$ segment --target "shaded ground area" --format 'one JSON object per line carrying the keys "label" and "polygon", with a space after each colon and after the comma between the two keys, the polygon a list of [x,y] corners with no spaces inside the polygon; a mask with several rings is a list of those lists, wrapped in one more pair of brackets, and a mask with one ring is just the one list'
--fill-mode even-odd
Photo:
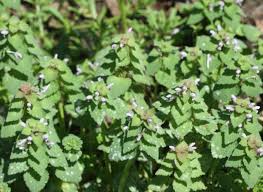
{"label": "shaded ground area", "polygon": [[246,13],[248,22],[249,22],[256,25],[263,33],[263,0],[246,0],[243,6],[245,13]]}
{"label": "shaded ground area", "polygon": [[[263,33],[263,0],[244,0],[243,8],[247,16],[246,21],[252,24],[257,26]],[[188,2],[190,3],[198,0],[158,0],[154,7],[157,9],[167,9],[171,6],[174,6],[176,3],[181,2]],[[118,0],[105,0],[105,2],[113,15],[118,15],[119,13],[118,4]],[[132,0],[132,3],[137,3],[138,0]]]}

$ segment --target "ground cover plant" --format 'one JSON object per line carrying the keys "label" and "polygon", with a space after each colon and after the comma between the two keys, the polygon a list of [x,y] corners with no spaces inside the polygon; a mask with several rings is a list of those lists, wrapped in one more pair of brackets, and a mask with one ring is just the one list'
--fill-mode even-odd
{"label": "ground cover plant", "polygon": [[241,8],[243,0],[200,0],[189,3],[168,1],[169,7],[154,0],[130,1],[125,0],[98,2],[91,0],[54,1],[46,0],[0,0],[0,179],[0,192],[12,191],[87,192],[127,192],[153,192],[228,191],[233,192],[248,191],[263,192],[263,184],[262,97],[263,42],[260,30],[245,21],[245,15]]}

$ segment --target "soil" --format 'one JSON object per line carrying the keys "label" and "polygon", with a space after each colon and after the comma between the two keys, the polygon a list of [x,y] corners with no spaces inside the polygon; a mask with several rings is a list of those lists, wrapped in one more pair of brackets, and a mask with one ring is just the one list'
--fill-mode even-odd
{"label": "soil", "polygon": [[263,32],[263,0],[248,0],[244,3],[243,7],[245,14],[246,12],[247,17],[247,21],[255,25]]}

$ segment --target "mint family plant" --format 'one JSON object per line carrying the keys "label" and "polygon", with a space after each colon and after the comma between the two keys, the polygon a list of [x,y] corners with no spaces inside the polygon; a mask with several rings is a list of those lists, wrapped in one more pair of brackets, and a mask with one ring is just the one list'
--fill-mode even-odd
{"label": "mint family plant", "polygon": [[[190,4],[182,3],[166,12],[150,8],[153,1],[144,1],[134,4],[119,0],[120,16],[110,17],[105,14],[105,6],[98,14],[93,0],[90,4],[80,1],[75,5],[69,4],[70,10],[78,16],[71,20],[67,18],[70,13],[61,13],[45,1],[41,2],[30,1],[25,5],[18,0],[13,4],[4,0],[0,4],[0,59],[0,70],[1,106],[0,115],[1,137],[0,159],[0,191],[61,191],[66,192],[87,191],[150,191],[258,191],[262,190],[263,164],[262,117],[261,108],[263,52],[263,41],[260,37],[261,33],[257,28],[242,21],[241,0],[203,0]],[[52,50],[56,50],[56,38],[57,30],[49,30],[45,23],[49,16],[60,22],[67,38],[76,42],[89,41],[93,45],[87,49],[94,51],[87,56],[76,57],[71,48],[62,51],[69,59],[59,54],[52,55]],[[80,28],[86,29],[90,32],[99,29],[99,42],[78,34]],[[13,17],[12,10],[26,9],[33,4],[38,14],[33,17],[23,12]],[[80,26],[76,25],[82,17],[89,15],[89,10],[92,18],[89,25]],[[84,13],[75,11],[81,5],[88,7]],[[67,41],[70,46],[72,41]]]}

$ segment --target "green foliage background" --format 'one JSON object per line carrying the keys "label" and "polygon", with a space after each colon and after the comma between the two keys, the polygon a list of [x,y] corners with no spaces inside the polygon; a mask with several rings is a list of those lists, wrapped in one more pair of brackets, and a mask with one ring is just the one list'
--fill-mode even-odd
{"label": "green foliage background", "polygon": [[90,0],[55,1],[47,0],[0,0],[0,160],[0,191],[26,191],[35,192],[42,191],[67,192],[82,191],[86,192],[113,191],[123,192],[164,191],[186,192],[191,191],[262,191],[263,163],[262,118],[262,91],[263,43],[260,31],[255,27],[244,22],[245,15],[240,7],[242,2],[237,0],[202,0],[191,3],[178,3],[157,10],[155,0],[129,1],[121,0],[117,1],[119,14],[113,16],[106,4]]}

